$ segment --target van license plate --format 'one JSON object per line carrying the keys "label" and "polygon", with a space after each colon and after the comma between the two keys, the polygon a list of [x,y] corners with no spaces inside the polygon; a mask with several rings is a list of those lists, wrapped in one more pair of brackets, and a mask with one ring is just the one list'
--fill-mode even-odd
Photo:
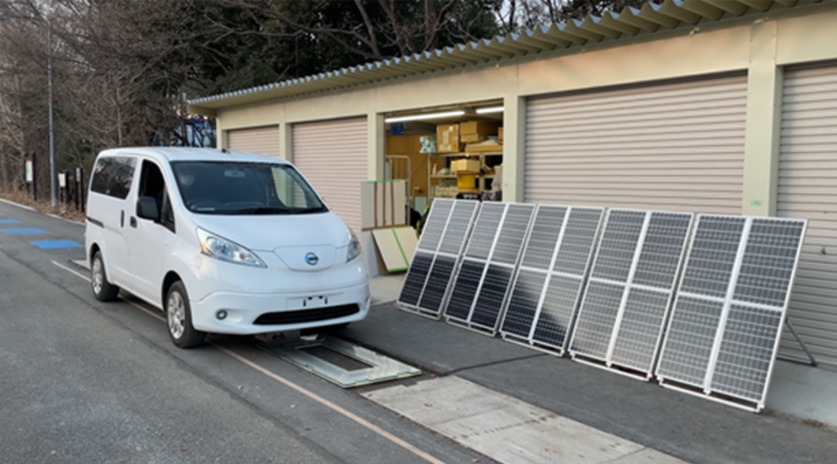
{"label": "van license plate", "polygon": [[310,296],[310,297],[301,298],[301,302],[300,306],[305,309],[317,308],[324,307],[328,305],[328,296]]}

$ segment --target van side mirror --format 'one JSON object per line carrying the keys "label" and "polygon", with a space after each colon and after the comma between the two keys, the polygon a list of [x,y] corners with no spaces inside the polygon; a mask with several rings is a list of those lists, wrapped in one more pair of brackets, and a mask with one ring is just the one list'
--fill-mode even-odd
{"label": "van side mirror", "polygon": [[136,215],[140,218],[155,221],[159,221],[160,217],[156,198],[145,196],[138,198],[136,209]]}

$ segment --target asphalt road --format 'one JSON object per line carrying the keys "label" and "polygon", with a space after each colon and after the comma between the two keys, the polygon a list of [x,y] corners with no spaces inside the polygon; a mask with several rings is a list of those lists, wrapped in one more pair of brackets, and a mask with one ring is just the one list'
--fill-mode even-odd
{"label": "asphalt road", "polygon": [[[67,240],[83,245],[83,226],[0,202],[0,458],[3,463],[67,462],[240,463],[278,462],[287,463],[365,463],[491,462],[360,397],[307,373],[259,349],[252,337],[211,336],[207,346],[193,350],[180,350],[171,345],[160,313],[126,294],[116,303],[100,303],[93,298],[84,272],[71,262],[85,258],[83,248],[39,248],[31,242]],[[12,228],[42,229],[46,233],[10,234],[2,230]]]}

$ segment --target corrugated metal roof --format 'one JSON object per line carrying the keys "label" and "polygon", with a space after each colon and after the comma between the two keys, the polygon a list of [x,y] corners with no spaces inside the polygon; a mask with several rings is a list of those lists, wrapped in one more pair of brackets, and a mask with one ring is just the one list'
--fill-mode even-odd
{"label": "corrugated metal roof", "polygon": [[211,114],[215,109],[263,100],[298,96],[359,85],[505,60],[545,52],[578,49],[587,45],[630,38],[690,27],[702,23],[739,19],[743,17],[761,15],[766,12],[819,3],[833,3],[837,0],[665,0],[662,4],[646,3],[639,9],[628,6],[619,13],[609,12],[600,17],[592,16],[564,23],[556,23],[540,28],[452,46],[402,57],[398,57],[246,89],[190,100],[191,111]]}

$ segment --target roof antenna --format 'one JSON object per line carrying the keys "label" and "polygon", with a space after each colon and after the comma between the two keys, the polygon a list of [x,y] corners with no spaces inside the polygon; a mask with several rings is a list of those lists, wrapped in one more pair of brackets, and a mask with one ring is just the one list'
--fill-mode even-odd
{"label": "roof antenna", "polygon": [[228,149],[226,148],[221,148],[221,152],[227,154],[225,153],[229,153]]}

